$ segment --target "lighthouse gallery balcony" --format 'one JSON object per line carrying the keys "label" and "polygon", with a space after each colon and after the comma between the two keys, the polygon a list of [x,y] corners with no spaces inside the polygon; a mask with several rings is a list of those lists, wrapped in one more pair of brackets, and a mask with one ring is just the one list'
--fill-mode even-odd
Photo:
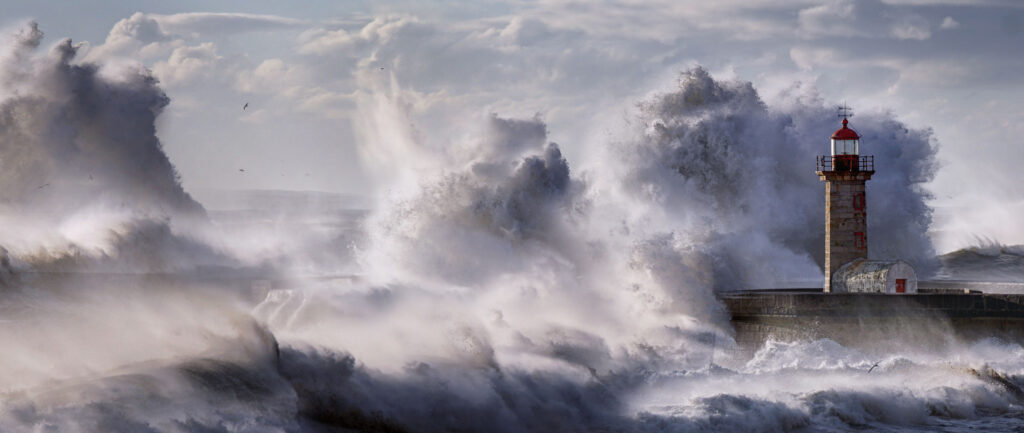
{"label": "lighthouse gallery balcony", "polygon": [[856,155],[817,155],[816,172],[851,172],[874,171],[873,155],[860,156]]}

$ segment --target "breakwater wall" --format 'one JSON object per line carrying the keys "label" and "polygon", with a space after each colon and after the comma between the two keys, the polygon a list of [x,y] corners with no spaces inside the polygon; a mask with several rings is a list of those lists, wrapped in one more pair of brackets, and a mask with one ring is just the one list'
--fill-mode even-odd
{"label": "breakwater wall", "polygon": [[881,352],[909,345],[938,348],[989,337],[1024,343],[1024,294],[992,294],[954,288],[944,288],[917,294],[845,293],[824,293],[819,289],[768,290],[729,292],[721,295],[736,333],[736,341],[741,350],[754,350],[769,338],[788,340],[830,338],[846,346]]}

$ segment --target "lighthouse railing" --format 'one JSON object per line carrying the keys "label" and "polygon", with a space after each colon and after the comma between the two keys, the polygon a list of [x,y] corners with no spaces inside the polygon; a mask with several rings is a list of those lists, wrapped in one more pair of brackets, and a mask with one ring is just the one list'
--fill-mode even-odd
{"label": "lighthouse railing", "polygon": [[854,155],[820,155],[817,156],[816,171],[826,172],[837,171],[874,171],[874,166],[873,155],[860,156]]}

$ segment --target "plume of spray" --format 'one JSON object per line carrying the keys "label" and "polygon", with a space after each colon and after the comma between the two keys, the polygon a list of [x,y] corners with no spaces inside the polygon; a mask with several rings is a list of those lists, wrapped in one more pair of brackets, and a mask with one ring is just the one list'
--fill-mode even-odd
{"label": "plume of spray", "polygon": [[[820,281],[824,241],[824,197],[822,184],[814,174],[814,156],[828,152],[827,137],[836,126],[834,112],[815,95],[801,94],[798,89],[782,96],[776,107],[767,106],[749,82],[719,82],[700,67],[682,73],[677,90],[657,94],[640,103],[630,131],[608,150],[612,162],[601,167],[616,174],[607,183],[616,200],[631,202],[639,209],[626,217],[637,227],[671,228],[711,264],[713,287],[721,290],[774,287],[794,282]],[[915,265],[924,277],[935,270],[934,249],[927,234],[932,219],[923,184],[931,180],[936,170],[936,145],[930,130],[911,130],[887,113],[870,113],[858,117],[857,129],[862,137],[862,152],[875,155],[876,174],[868,185],[869,255],[874,258],[900,258]]]}
{"label": "plume of spray", "polygon": [[[166,271],[205,260],[224,262],[216,253],[195,242],[177,239],[169,226],[172,218],[179,222],[204,220],[204,209],[182,189],[176,171],[164,153],[156,132],[156,118],[169,102],[150,73],[141,66],[132,64],[104,65],[74,62],[78,47],[67,39],[57,42],[46,55],[35,54],[43,36],[36,23],[30,22],[10,38],[0,58],[0,156],[0,213],[3,219],[0,242],[15,258],[40,264],[63,258],[64,265],[95,259],[125,272],[128,268]],[[182,254],[164,260],[138,257],[162,248],[165,243],[176,244]],[[118,259],[126,259],[128,263],[117,266]]]}
{"label": "plume of spray", "polygon": [[[546,389],[516,390],[525,377],[559,377],[583,396],[592,384],[621,399],[602,409],[621,414],[628,396],[644,383],[666,372],[701,368],[709,363],[711,345],[732,345],[714,289],[748,287],[795,278],[819,279],[823,233],[807,228],[823,226],[823,188],[807,161],[825,146],[834,113],[815,97],[795,96],[770,109],[749,83],[716,82],[700,67],[682,74],[678,90],[656,95],[641,103],[621,139],[613,142],[594,166],[576,174],[555,143],[547,142],[546,126],[539,117],[516,120],[490,114],[472,139],[430,149],[413,127],[403,90],[393,80],[368,86],[376,90],[363,99],[365,137],[388,138],[364,143],[363,153],[405,175],[367,220],[367,242],[358,255],[366,279],[342,290],[289,292],[262,306],[260,314],[283,343],[306,356],[325,356],[301,343],[350,354],[356,372],[345,380],[358,380],[362,394],[345,398],[344,406],[382,409],[405,425],[424,427],[417,404],[384,399],[369,383],[386,381],[460,405],[523,393],[551,400]],[[928,131],[911,131],[885,114],[871,114],[859,130],[867,143],[877,143],[877,165],[894,171],[879,170],[869,204],[886,227],[871,221],[879,251],[899,256],[927,269],[932,250],[925,235],[930,217],[920,183],[927,181],[934,163],[934,143]],[[426,383],[450,381],[459,374],[457,391],[430,390]],[[505,407],[515,415],[502,424],[521,430],[526,415],[514,407]],[[501,428],[468,416],[459,420],[482,429]],[[904,243],[886,244],[886,233],[900,233]],[[589,407],[562,402],[582,417]],[[910,204],[889,207],[890,200]],[[445,408],[462,414],[463,406]]]}
{"label": "plume of spray", "polygon": [[[675,239],[660,233],[643,239],[622,235],[608,242],[605,225],[592,223],[594,198],[586,179],[574,174],[558,145],[547,141],[546,124],[538,117],[515,120],[489,114],[471,140],[449,142],[442,152],[431,152],[415,134],[395,134],[413,129],[391,127],[413,123],[402,108],[404,93],[392,79],[362,101],[367,136],[391,138],[365,143],[367,155],[419,155],[403,166],[407,158],[376,158],[407,174],[367,220],[367,241],[358,255],[365,279],[343,287],[278,291],[256,310],[284,346],[282,357],[301,356],[301,366],[342,352],[351,369],[333,390],[312,383],[299,386],[317,414],[329,403],[368,411],[379,410],[414,430],[443,430],[457,425],[433,422],[427,414],[441,409],[459,419],[459,426],[490,431],[521,431],[562,424],[604,426],[626,423],[621,398],[658,371],[706,368],[715,334],[728,345],[721,308],[700,275],[705,263],[682,255]],[[526,401],[547,401],[559,410],[528,405]],[[421,405],[428,401],[443,401],[443,409]],[[391,399],[398,389],[410,399]]]}
{"label": "plume of spray", "polygon": [[[5,407],[5,415],[66,404],[85,405],[101,399],[116,387],[80,385],[122,367],[126,373],[148,362],[173,360],[205,354],[226,360],[268,359],[273,338],[257,327],[235,294],[205,285],[198,287],[165,274],[236,262],[212,247],[179,231],[182,224],[205,221],[205,212],[184,190],[156,135],[156,118],[169,101],[148,71],[137,65],[113,66],[74,62],[77,47],[68,40],[58,41],[47,54],[36,54],[43,36],[36,23],[28,23],[5,44],[0,59],[0,205],[0,244],[4,249],[1,300],[5,314],[0,336],[6,354],[0,358],[0,389],[24,393],[13,400],[25,401],[25,407]],[[4,431],[24,430],[5,423],[12,417],[4,416]]]}

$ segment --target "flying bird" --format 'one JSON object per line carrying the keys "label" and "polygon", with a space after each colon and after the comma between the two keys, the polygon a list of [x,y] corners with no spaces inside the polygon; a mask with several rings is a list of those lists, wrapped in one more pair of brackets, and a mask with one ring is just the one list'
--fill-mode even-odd
{"label": "flying bird", "polygon": [[880,360],[879,362],[877,362],[872,366],[869,368],[868,373],[869,373],[880,364]]}
{"label": "flying bird", "polygon": [[383,67],[378,68],[382,71],[386,68]]}
{"label": "flying bird", "polygon": [[245,169],[241,168],[240,167],[239,172],[245,172]]}
{"label": "flying bird", "polygon": [[248,107],[249,103],[247,102],[246,102],[243,107],[243,111]]}
{"label": "flying bird", "polygon": [[51,185],[48,183],[42,185],[38,187],[37,188],[37,189],[41,189],[49,186]]}

